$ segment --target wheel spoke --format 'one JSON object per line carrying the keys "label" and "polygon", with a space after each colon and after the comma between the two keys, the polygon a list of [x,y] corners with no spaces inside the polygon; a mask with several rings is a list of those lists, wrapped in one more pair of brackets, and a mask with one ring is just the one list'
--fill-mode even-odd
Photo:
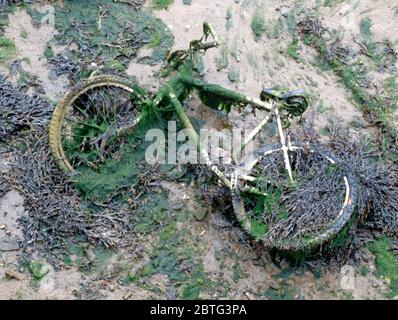
{"label": "wheel spoke", "polygon": [[73,103],[69,105],[66,114],[63,118],[59,133],[62,147],[65,153],[65,156],[73,167],[85,166],[96,169],[124,143],[123,141],[127,138],[123,133],[128,129],[134,128],[137,122],[138,114],[130,91],[126,89],[111,85],[107,84],[92,87],[87,90],[82,90],[82,94],[72,99]]}

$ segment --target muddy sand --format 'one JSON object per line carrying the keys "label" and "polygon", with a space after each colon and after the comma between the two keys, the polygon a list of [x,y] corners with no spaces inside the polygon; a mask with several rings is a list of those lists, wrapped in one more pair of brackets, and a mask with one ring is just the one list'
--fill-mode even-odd
{"label": "muddy sand", "polygon": [[[297,48],[301,58],[297,60],[286,54],[286,49],[292,41],[291,35],[286,27],[276,30],[274,35],[263,35],[259,41],[255,39],[251,26],[252,17],[255,11],[261,11],[268,26],[275,26],[278,19],[286,19],[290,11],[296,7],[314,10],[326,27],[343,29],[344,41],[359,51],[361,46],[351,40],[360,36],[359,22],[365,17],[371,19],[373,36],[380,41],[387,37],[398,51],[398,18],[395,0],[383,1],[331,1],[332,6],[323,6],[321,1],[300,1],[299,5],[294,1],[243,0],[239,1],[227,0],[193,0],[191,5],[184,5],[181,0],[176,0],[169,8],[151,12],[157,17],[163,20],[174,35],[174,49],[186,48],[189,40],[200,37],[202,23],[206,20],[213,24],[224,44],[221,48],[209,51],[205,58],[205,80],[257,97],[263,87],[270,87],[275,84],[294,89],[303,89],[312,95],[311,112],[315,113],[315,126],[319,130],[326,124],[329,118],[337,118],[348,124],[354,121],[365,124],[362,114],[352,102],[351,94],[331,70],[321,71],[312,63],[316,53],[311,49],[303,46]],[[191,214],[184,222],[177,222],[176,227],[185,237],[188,233],[193,240],[190,244],[196,256],[195,262],[213,285],[211,289],[201,290],[197,298],[208,299],[230,298],[240,299],[383,299],[389,283],[376,276],[374,259],[366,262],[360,267],[369,270],[368,274],[360,273],[358,266],[346,266],[351,273],[354,283],[345,284],[345,274],[342,270],[315,272],[307,268],[293,269],[285,261],[273,262],[268,253],[259,251],[250,246],[242,231],[229,222],[219,212],[209,212],[203,221],[197,221]],[[178,297],[182,287],[175,287],[169,277],[161,272],[151,275],[142,283],[127,283],[122,281],[127,275],[137,273],[136,266],[144,265],[148,255],[137,257],[132,249],[115,250],[106,258],[106,262],[98,263],[89,271],[79,269],[79,256],[72,257],[72,264],[62,270],[56,270],[37,253],[32,256],[43,264],[45,275],[39,280],[34,279],[27,266],[22,264],[18,258],[20,253],[15,246],[19,238],[23,237],[17,220],[26,213],[23,198],[17,190],[12,190],[0,199],[0,299],[140,299]],[[57,32],[50,26],[35,27],[30,16],[23,8],[11,14],[4,36],[14,41],[24,70],[37,77],[48,99],[56,103],[69,88],[71,82],[64,76],[52,77],[44,52],[47,44]],[[145,47],[139,51],[138,56],[130,62],[127,73],[136,77],[141,85],[153,92],[164,80],[155,76],[161,65],[146,65],[138,63],[139,58],[150,54],[151,48]],[[182,198],[185,206],[194,211],[199,209],[192,196],[195,192],[192,186],[176,183],[163,186],[169,191],[169,202]],[[257,119],[232,111],[228,119],[234,126],[251,127]],[[218,121],[216,115],[202,106],[192,105],[192,112],[204,115],[210,127]],[[13,155],[0,154],[0,170],[8,170],[7,158]],[[142,249],[145,253],[150,251],[155,239],[146,239]],[[374,71],[374,79],[381,82],[390,75]],[[4,75],[10,72],[5,65],[0,70]],[[151,1],[147,1],[144,7],[151,11]],[[55,47],[56,52],[63,52],[64,47]],[[227,63],[220,67],[220,59],[226,59]],[[231,82],[231,72],[238,76]],[[17,80],[10,74],[10,79],[16,84]]]}

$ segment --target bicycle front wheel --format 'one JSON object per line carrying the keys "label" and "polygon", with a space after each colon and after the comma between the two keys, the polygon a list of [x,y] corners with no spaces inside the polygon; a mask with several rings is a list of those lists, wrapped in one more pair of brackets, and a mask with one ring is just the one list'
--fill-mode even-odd
{"label": "bicycle front wheel", "polygon": [[142,99],[140,90],[129,81],[119,77],[105,75],[91,78],[71,89],[59,103],[53,113],[49,130],[49,138],[50,148],[55,161],[62,171],[71,174],[76,173],[76,169],[81,166],[96,168],[109,157],[117,157],[117,150],[123,143],[123,137],[122,133],[134,128],[140,117],[139,103]]}
{"label": "bicycle front wheel", "polygon": [[235,215],[242,227],[252,238],[262,241],[267,248],[273,248],[284,251],[291,251],[310,250],[332,240],[352,221],[356,200],[356,186],[354,178],[351,173],[346,170],[344,164],[334,155],[323,147],[318,145],[293,143],[289,147],[289,154],[294,180],[290,180],[285,168],[282,148],[281,144],[267,145],[256,150],[253,157],[238,168],[234,175],[238,178],[237,188],[232,189],[232,196]]}

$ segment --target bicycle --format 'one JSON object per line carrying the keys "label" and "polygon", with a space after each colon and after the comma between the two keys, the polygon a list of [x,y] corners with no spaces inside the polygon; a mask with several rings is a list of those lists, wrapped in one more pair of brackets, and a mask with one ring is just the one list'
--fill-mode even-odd
{"label": "bicycle", "polygon": [[[262,240],[267,231],[265,223],[258,217],[268,210],[271,215],[280,215],[281,210],[268,209],[279,201],[280,190],[268,180],[261,188],[258,181],[263,181],[264,168],[271,168],[270,163],[264,164],[271,157],[278,157],[287,176],[282,190],[294,187],[298,162],[303,161],[303,153],[313,163],[324,161],[329,164],[321,169],[334,171],[333,166],[339,161],[337,157],[322,148],[306,143],[292,142],[285,136],[284,129],[291,118],[302,116],[308,106],[307,97],[300,91],[280,92],[269,89],[263,90],[259,99],[247,96],[214,84],[207,83],[198,76],[195,68],[200,58],[207,50],[220,46],[221,42],[212,26],[206,21],[203,26],[203,34],[202,39],[191,41],[188,50],[180,50],[170,53],[166,59],[165,75],[176,72],[152,97],[148,96],[143,89],[127,80],[116,76],[94,76],[70,90],[57,106],[52,116],[49,133],[50,148],[54,158],[61,170],[71,176],[78,175],[77,167],[84,163],[95,168],[99,166],[97,159],[103,160],[116,152],[113,147],[107,147],[124,132],[132,132],[141,121],[143,110],[161,110],[174,113],[183,128],[188,129],[190,139],[195,142],[200,154],[205,160],[207,165],[223,185],[230,190],[235,215],[242,228],[255,240]],[[211,108],[228,112],[234,107],[248,106],[268,113],[246,138],[240,146],[241,151],[257,136],[272,119],[276,120],[279,143],[258,148],[251,159],[235,166],[232,172],[225,172],[218,166],[213,164],[206,149],[201,144],[197,133],[183,106],[184,101],[194,90],[198,93],[203,103]],[[317,247],[324,243],[333,239],[348,223],[353,217],[356,195],[356,187],[354,178],[349,172],[339,176],[337,188],[344,189],[336,201],[339,206],[338,212],[328,226],[295,239],[294,246],[287,240],[274,238],[268,246],[282,250],[304,250]],[[99,89],[106,91],[115,99],[121,97],[112,112],[105,108],[99,110],[94,95],[93,102],[86,94]],[[94,151],[95,157],[90,153],[86,158],[77,160],[68,148],[71,142],[78,142],[76,149]],[[268,201],[273,196],[277,201]],[[260,198],[262,204],[258,205]]]}

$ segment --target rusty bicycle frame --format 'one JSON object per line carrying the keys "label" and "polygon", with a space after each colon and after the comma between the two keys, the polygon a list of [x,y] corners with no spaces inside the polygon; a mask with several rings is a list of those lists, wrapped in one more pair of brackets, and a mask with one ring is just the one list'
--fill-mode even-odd
{"label": "rusty bicycle frame", "polygon": [[[228,112],[232,106],[240,108],[249,105],[256,109],[264,110],[267,114],[241,144],[238,149],[241,153],[251,143],[271,119],[275,119],[280,142],[280,146],[274,150],[262,152],[266,155],[277,151],[283,153],[284,165],[290,182],[294,182],[291,162],[289,158],[289,151],[296,151],[302,147],[292,144],[284,132],[285,120],[295,116],[299,116],[306,110],[308,103],[304,97],[298,92],[281,93],[270,91],[263,91],[259,99],[250,97],[222,87],[218,85],[205,82],[195,74],[195,67],[199,61],[200,55],[212,48],[219,47],[221,43],[212,25],[206,22],[203,26],[203,34],[202,39],[191,41],[188,50],[177,50],[167,56],[167,64],[163,71],[167,75],[176,70],[176,72],[158,91],[153,98],[143,96],[134,88],[117,83],[112,85],[119,86],[128,91],[142,105],[159,110],[171,110],[176,114],[182,126],[186,131],[188,136],[197,146],[202,161],[206,164],[225,186],[231,190],[233,205],[236,216],[243,229],[250,234],[252,226],[243,204],[241,193],[250,193],[262,196],[268,196],[263,191],[249,184],[256,181],[256,177],[250,176],[250,172],[260,159],[249,158],[232,173],[223,172],[217,165],[213,164],[208,153],[183,106],[183,102],[191,92],[195,91],[214,100],[222,101],[222,107],[227,106]],[[343,177],[346,189],[345,198],[342,207],[331,228],[319,234],[310,240],[305,242],[302,246],[314,246],[331,239],[347,224],[353,212],[353,204],[355,196],[355,185],[352,177],[348,175]],[[69,173],[76,173],[67,159],[63,150],[60,135],[61,130],[60,123],[65,116],[67,111],[62,101],[54,112],[50,129],[50,146],[55,159],[63,170]],[[78,93],[81,94],[96,87],[95,83],[84,88]],[[325,156],[330,163],[336,163],[334,158]],[[302,100],[292,102],[290,98],[297,98]],[[209,106],[220,109],[220,105],[216,106]],[[73,101],[77,97],[73,97],[69,99]],[[103,82],[107,83],[106,75]],[[64,99],[68,101],[68,95]]]}

